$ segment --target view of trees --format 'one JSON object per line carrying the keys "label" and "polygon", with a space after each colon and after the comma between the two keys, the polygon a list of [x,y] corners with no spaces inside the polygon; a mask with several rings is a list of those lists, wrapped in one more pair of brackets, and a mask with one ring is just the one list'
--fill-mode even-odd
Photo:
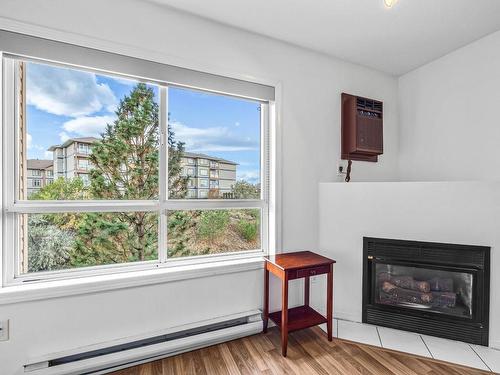
{"label": "view of trees", "polygon": [[[159,108],[154,99],[154,91],[141,82],[131,90],[130,94],[122,99],[116,111],[116,120],[109,124],[99,140],[93,144],[90,159],[92,166],[87,187],[80,178],[67,179],[59,178],[29,198],[39,200],[74,200],[79,199],[144,200],[159,199]],[[152,212],[96,213],[84,213],[40,214],[28,215],[28,254],[29,272],[157,259],[158,239],[158,213]],[[260,210],[238,209],[234,210],[215,210],[169,211],[168,216],[168,255],[173,257],[252,249],[259,247],[259,232]],[[175,136],[169,127],[168,137],[169,159],[168,182],[169,198],[186,198],[188,179],[182,175],[181,159],[184,151],[184,144],[175,140]],[[233,188],[234,198],[260,198],[260,188],[245,181],[238,181]]]}
{"label": "view of trees", "polygon": [[251,183],[244,181],[237,181],[233,187],[233,193],[235,199],[260,199],[260,186],[251,184]]}

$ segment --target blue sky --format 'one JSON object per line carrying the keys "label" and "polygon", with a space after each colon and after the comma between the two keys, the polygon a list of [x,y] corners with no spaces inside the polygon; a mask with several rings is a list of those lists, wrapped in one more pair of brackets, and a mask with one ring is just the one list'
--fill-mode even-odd
{"label": "blue sky", "polygon": [[[137,82],[87,72],[35,63],[27,63],[27,113],[28,159],[52,159],[52,153],[46,150],[52,145],[59,144],[72,137],[99,136],[107,124],[114,120],[116,107],[121,99],[130,92]],[[185,143],[186,150],[220,157],[238,162],[237,179],[244,179],[253,183],[259,182],[260,164],[260,119],[259,104],[251,101],[185,89],[170,87],[169,95],[170,124],[175,133],[175,139]],[[158,96],[158,88],[154,88]]]}

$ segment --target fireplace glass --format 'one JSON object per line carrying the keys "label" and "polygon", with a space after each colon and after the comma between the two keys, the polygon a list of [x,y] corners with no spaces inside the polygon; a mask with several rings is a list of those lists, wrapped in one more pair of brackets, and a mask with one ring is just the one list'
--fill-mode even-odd
{"label": "fireplace glass", "polygon": [[467,318],[472,319],[473,281],[472,273],[416,267],[379,263],[375,263],[375,302],[379,304],[396,306]]}

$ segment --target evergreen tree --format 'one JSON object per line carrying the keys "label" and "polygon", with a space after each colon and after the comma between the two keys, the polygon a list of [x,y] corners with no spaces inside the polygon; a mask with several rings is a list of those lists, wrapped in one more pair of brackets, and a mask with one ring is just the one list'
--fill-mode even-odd
{"label": "evergreen tree", "polygon": [[[158,177],[159,165],[159,114],[158,105],[154,99],[154,91],[141,82],[126,96],[121,101],[116,112],[117,119],[113,123],[108,125],[100,140],[93,144],[90,159],[92,166],[90,173],[90,193],[93,199],[122,200],[145,200],[158,199],[159,191]],[[147,260],[156,258],[157,250],[157,230],[158,220],[157,215],[144,212],[126,212],[124,213],[99,213],[87,214],[78,229],[75,254],[72,260],[78,265],[84,265]]]}
{"label": "evergreen tree", "polygon": [[139,83],[130,94],[122,99],[116,112],[117,118],[113,124],[108,124],[106,130],[99,141],[93,143],[90,158],[92,165],[90,173],[90,188],[92,195],[95,199],[124,199],[129,200],[158,199],[159,120],[158,104],[154,101],[154,91],[143,83]]}
{"label": "evergreen tree", "polygon": [[187,195],[188,177],[182,175],[182,170],[181,159],[184,153],[184,143],[176,141],[174,138],[175,134],[172,130],[170,124],[170,119],[169,117],[168,130],[168,149],[169,153],[168,162],[168,193],[170,199],[181,199],[186,198]]}

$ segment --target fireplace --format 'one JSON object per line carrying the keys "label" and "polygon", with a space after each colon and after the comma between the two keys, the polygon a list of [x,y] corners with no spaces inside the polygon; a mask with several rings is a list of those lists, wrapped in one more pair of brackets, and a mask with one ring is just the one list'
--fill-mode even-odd
{"label": "fireplace", "polygon": [[488,346],[489,323],[490,265],[490,248],[486,247],[422,242],[373,238],[364,238],[363,254],[363,322],[398,329]]}

